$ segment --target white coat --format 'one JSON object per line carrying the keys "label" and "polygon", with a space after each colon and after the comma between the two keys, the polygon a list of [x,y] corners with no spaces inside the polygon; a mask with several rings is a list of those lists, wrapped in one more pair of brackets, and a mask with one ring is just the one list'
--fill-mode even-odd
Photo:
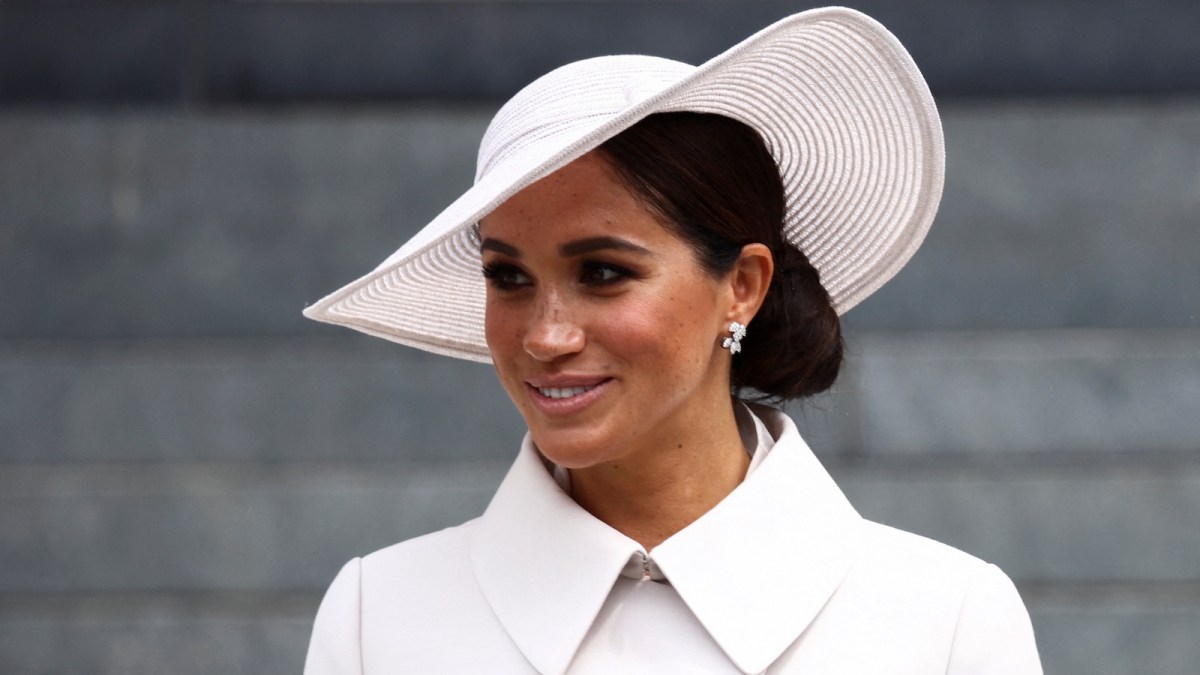
{"label": "white coat", "polygon": [[[1027,611],[1011,582],[999,569],[946,545],[861,519],[802,440],[791,420],[780,412],[761,414],[775,444],[756,470],[720,504],[650,552],[653,561],[704,629],[698,640],[716,644],[738,672],[749,673],[839,675],[1037,675],[1042,673]],[[640,545],[582,510],[559,486],[528,439],[484,515],[466,524],[404,542],[349,562],[334,580],[318,611],[306,664],[305,675],[412,673],[562,674],[576,672],[575,656],[627,564],[643,556]],[[629,663],[620,672],[684,672],[676,668]]]}

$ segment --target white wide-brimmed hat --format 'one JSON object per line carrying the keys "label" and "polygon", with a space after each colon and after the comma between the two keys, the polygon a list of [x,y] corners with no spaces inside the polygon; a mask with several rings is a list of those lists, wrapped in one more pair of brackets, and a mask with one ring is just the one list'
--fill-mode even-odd
{"label": "white wide-brimmed hat", "polygon": [[921,243],[935,215],[944,179],[944,147],[939,117],[929,89],[909,54],[892,34],[874,20],[852,9],[833,7],[802,12],[775,23],[698,67],[651,56],[605,56],[572,63],[546,74],[517,93],[494,117],[480,145],[475,184],[373,271],[306,308],[304,315],[440,354],[483,362],[491,361],[484,335],[485,287],[473,225],[518,191],[568,164],[653,113],[687,111],[719,114],[741,121],[759,132],[778,164],[788,202],[783,234],[815,265],[837,311],[842,314],[879,288],[905,264]]}

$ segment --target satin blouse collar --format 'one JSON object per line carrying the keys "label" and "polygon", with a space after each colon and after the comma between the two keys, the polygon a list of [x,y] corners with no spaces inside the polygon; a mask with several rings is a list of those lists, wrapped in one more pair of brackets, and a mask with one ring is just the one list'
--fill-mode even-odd
{"label": "satin blouse collar", "polygon": [[[780,412],[756,406],[754,422],[768,437],[756,435],[758,448],[746,479],[716,507],[651,551],[648,555],[734,664],[747,673],[763,672],[805,630],[848,572],[860,543],[861,519],[802,440],[792,420]],[[511,638],[538,672],[548,675],[564,673],[629,558],[644,553],[640,545],[579,507],[553,478],[527,434],[516,461],[471,535],[471,560],[482,592]]]}

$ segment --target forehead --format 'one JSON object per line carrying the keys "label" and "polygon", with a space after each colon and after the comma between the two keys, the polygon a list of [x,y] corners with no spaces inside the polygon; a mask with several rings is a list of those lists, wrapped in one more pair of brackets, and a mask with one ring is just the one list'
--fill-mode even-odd
{"label": "forehead", "polygon": [[480,237],[535,237],[539,239],[554,239],[577,236],[583,231],[592,233],[635,235],[640,238],[655,239],[665,236],[675,237],[663,225],[660,218],[619,179],[607,161],[598,153],[593,151],[523,189],[503,203],[479,222]]}

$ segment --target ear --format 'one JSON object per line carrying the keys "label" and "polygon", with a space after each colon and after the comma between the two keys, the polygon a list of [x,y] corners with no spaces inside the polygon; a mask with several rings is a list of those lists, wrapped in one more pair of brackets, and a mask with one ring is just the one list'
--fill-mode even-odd
{"label": "ear", "polygon": [[749,324],[760,308],[768,291],[774,270],[773,256],[766,245],[759,243],[752,243],[744,246],[738,258],[729,273],[728,278],[731,300],[727,321],[736,321],[743,324]]}

